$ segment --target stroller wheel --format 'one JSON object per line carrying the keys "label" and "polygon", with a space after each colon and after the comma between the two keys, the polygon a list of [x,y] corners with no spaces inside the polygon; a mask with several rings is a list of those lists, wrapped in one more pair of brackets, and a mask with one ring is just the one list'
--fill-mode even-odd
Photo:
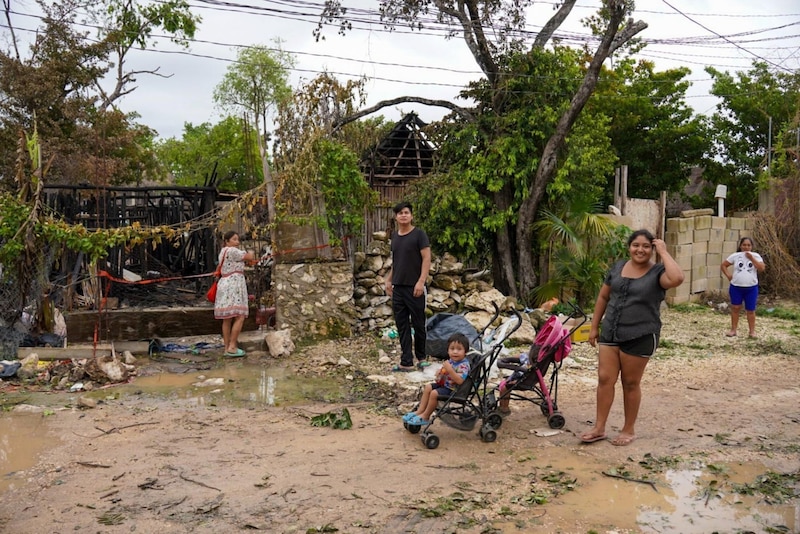
{"label": "stroller wheel", "polygon": [[[550,415],[546,401],[544,401],[540,404],[540,408],[542,413],[546,418]],[[553,402],[552,403],[552,409],[554,413],[558,411],[557,403]]]}
{"label": "stroller wheel", "polygon": [[486,423],[494,429],[498,429],[502,426],[503,420],[502,416],[495,412],[488,415]]}
{"label": "stroller wheel", "polygon": [[403,424],[406,430],[413,434],[416,434],[420,432],[421,428],[421,426],[417,425],[413,425],[406,422],[403,423]]}
{"label": "stroller wheel", "polygon": [[494,442],[497,438],[497,434],[495,430],[491,427],[486,425],[481,428],[479,433],[481,438],[483,442],[489,443]]}
{"label": "stroller wheel", "polygon": [[565,425],[565,419],[563,415],[559,412],[554,412],[548,419],[548,424],[550,428],[555,429],[562,429]]}
{"label": "stroller wheel", "polygon": [[427,433],[423,433],[420,437],[424,445],[429,449],[436,449],[439,445],[440,441],[438,437],[434,434]]}

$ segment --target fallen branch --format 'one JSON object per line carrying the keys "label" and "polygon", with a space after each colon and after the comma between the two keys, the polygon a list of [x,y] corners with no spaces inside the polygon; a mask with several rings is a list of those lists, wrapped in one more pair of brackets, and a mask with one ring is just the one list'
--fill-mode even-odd
{"label": "fallen branch", "polygon": [[187,499],[187,496],[184,496],[184,497],[178,500],[164,505],[164,506],[161,508],[165,510],[181,504]]}
{"label": "fallen branch", "polygon": [[191,479],[190,480],[187,476],[186,478],[182,473],[178,476],[183,480],[194,483],[201,486],[218,491],[222,491],[221,490],[215,487],[213,487],[202,482]]}
{"label": "fallen branch", "polygon": [[[159,423],[157,422],[147,422],[143,423],[137,423],[123,426],[119,427],[114,427],[106,431],[99,427],[93,427],[103,433],[103,435],[107,435],[116,432],[129,428],[140,426],[149,425],[154,425]],[[95,436],[98,437],[100,436]]]}
{"label": "fallen branch", "polygon": [[630,477],[625,476],[606,472],[605,471],[601,471],[602,474],[609,477],[616,478],[628,481],[633,482],[650,485],[657,493],[659,493],[657,488],[654,482],[652,481],[641,479],[637,479]]}
{"label": "fallen branch", "polygon": [[76,461],[77,464],[80,465],[87,467],[98,468],[108,468],[112,467],[110,465],[100,464],[88,462]]}

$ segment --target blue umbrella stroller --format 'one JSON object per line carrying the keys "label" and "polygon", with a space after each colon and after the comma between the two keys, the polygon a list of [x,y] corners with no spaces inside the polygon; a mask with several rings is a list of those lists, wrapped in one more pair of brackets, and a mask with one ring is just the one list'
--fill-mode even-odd
{"label": "blue umbrella stroller", "polygon": [[[480,420],[478,434],[484,442],[494,442],[497,436],[495,429],[502,424],[502,417],[496,413],[494,407],[489,408],[489,375],[503,349],[503,344],[521,325],[521,315],[513,309],[515,324],[493,339],[485,349],[481,342],[481,350],[471,349],[467,356],[470,361],[470,372],[463,382],[455,389],[450,397],[440,400],[427,425],[423,426],[413,424],[404,421],[404,428],[413,434],[419,433],[423,444],[429,449],[437,449],[440,440],[431,427],[438,418],[448,426],[461,431],[472,431]],[[489,325],[499,316],[500,311],[495,304],[496,312]]]}
{"label": "blue umbrella stroller", "polygon": [[[503,358],[498,363],[498,368],[512,370],[512,374],[500,383],[492,392],[488,398],[492,409],[497,409],[496,399],[503,397],[513,400],[523,400],[538,405],[550,428],[559,429],[565,427],[565,419],[562,413],[558,411],[557,397],[558,389],[558,376],[564,360],[571,352],[571,335],[587,321],[587,317],[581,309],[573,304],[573,310],[567,319],[576,319],[573,328],[566,329],[556,315],[551,316],[540,329],[528,353],[518,358]],[[546,378],[549,371],[549,380]]]}

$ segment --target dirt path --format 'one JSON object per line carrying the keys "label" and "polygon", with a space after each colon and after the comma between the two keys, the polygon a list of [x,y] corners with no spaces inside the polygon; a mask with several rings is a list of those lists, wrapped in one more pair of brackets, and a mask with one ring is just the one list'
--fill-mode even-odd
{"label": "dirt path", "polygon": [[[34,468],[10,475],[14,486],[0,496],[0,531],[36,534],[53,532],[154,533],[227,532],[246,529],[270,532],[397,532],[470,533],[539,531],[544,532],[730,532],[721,518],[708,529],[696,518],[682,520],[671,500],[678,492],[677,483],[670,480],[668,469],[748,466],[739,476],[768,472],[797,473],[800,468],[800,344],[791,322],[759,320],[762,329],[771,333],[758,341],[723,338],[724,318],[709,313],[667,313],[664,339],[669,341],[647,369],[637,441],[625,448],[603,442],[582,446],[575,438],[594,418],[594,357],[589,345],[577,345],[560,378],[559,403],[568,423],[562,433],[543,437],[547,425],[536,407],[515,402],[494,443],[483,443],[476,435],[437,424],[441,445],[433,451],[425,448],[418,437],[404,430],[397,414],[412,397],[399,386],[386,390],[399,392],[397,399],[365,402],[310,403],[288,407],[215,405],[210,394],[176,395],[168,398],[140,395],[107,396],[94,410],[55,409],[43,428],[58,444],[42,453]],[[291,363],[297,369],[331,369],[319,362],[345,356],[356,364],[345,375],[365,376],[378,370],[375,353],[352,341],[310,349]],[[784,525],[788,532],[800,532],[800,500],[796,496],[784,505],[768,508],[767,526]],[[349,431],[310,426],[309,417],[345,407],[349,410],[354,426]],[[238,371],[261,368],[265,362],[224,362]],[[720,496],[710,502],[722,504],[732,487],[720,473]],[[756,499],[757,510],[741,509],[737,524],[766,510]],[[622,422],[621,406],[615,404],[611,419],[615,431]],[[602,473],[652,481],[653,485],[606,476]],[[8,417],[43,417],[4,414]]]}

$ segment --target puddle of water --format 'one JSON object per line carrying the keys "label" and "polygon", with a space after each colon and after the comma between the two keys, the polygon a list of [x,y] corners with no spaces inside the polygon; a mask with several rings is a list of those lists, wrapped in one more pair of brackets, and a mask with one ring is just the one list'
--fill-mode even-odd
{"label": "puddle of water", "polygon": [[0,494],[23,483],[24,471],[35,465],[38,455],[52,444],[52,439],[46,437],[46,427],[45,418],[40,414],[17,414],[1,413],[0,418]]}
{"label": "puddle of water", "polygon": [[339,381],[325,377],[297,377],[282,367],[266,368],[260,366],[238,365],[229,365],[224,367],[181,374],[171,373],[160,373],[148,376],[138,377],[131,383],[104,390],[91,392],[85,395],[97,398],[104,398],[110,395],[118,398],[135,393],[182,400],[199,405],[222,404],[237,406],[252,404],[272,406],[285,406],[308,400],[334,400],[341,399],[344,392]]}
{"label": "puddle of water", "polygon": [[756,477],[767,470],[761,464],[734,464],[724,466],[723,473],[713,473],[708,470],[669,470],[665,472],[664,479],[671,489],[670,493],[665,495],[666,505],[640,511],[638,519],[645,533],[661,533],[674,532],[684,534],[702,534],[710,532],[764,532],[768,526],[776,532],[798,532],[800,528],[800,507],[791,504],[777,505],[766,505],[759,497],[738,494],[733,491],[733,484],[752,483]]}
{"label": "puddle of water", "polygon": [[[766,532],[768,527],[775,528],[774,532],[800,532],[800,505],[769,505],[760,501],[759,497],[734,494],[730,488],[733,483],[752,483],[757,476],[768,470],[761,464],[717,464],[723,468],[725,476],[715,475],[706,468],[698,469],[670,470],[648,477],[655,482],[657,491],[649,485],[605,476],[602,472],[607,466],[586,464],[586,459],[562,454],[557,458],[538,454],[536,471],[541,474],[553,471],[562,471],[577,479],[579,484],[576,490],[563,494],[541,507],[531,506],[529,526],[540,526],[563,532],[632,532],[649,534],[664,533],[696,534],[744,532]],[[503,532],[520,532],[518,523],[493,524]],[[704,490],[712,480],[719,480],[718,491],[708,500]]]}

